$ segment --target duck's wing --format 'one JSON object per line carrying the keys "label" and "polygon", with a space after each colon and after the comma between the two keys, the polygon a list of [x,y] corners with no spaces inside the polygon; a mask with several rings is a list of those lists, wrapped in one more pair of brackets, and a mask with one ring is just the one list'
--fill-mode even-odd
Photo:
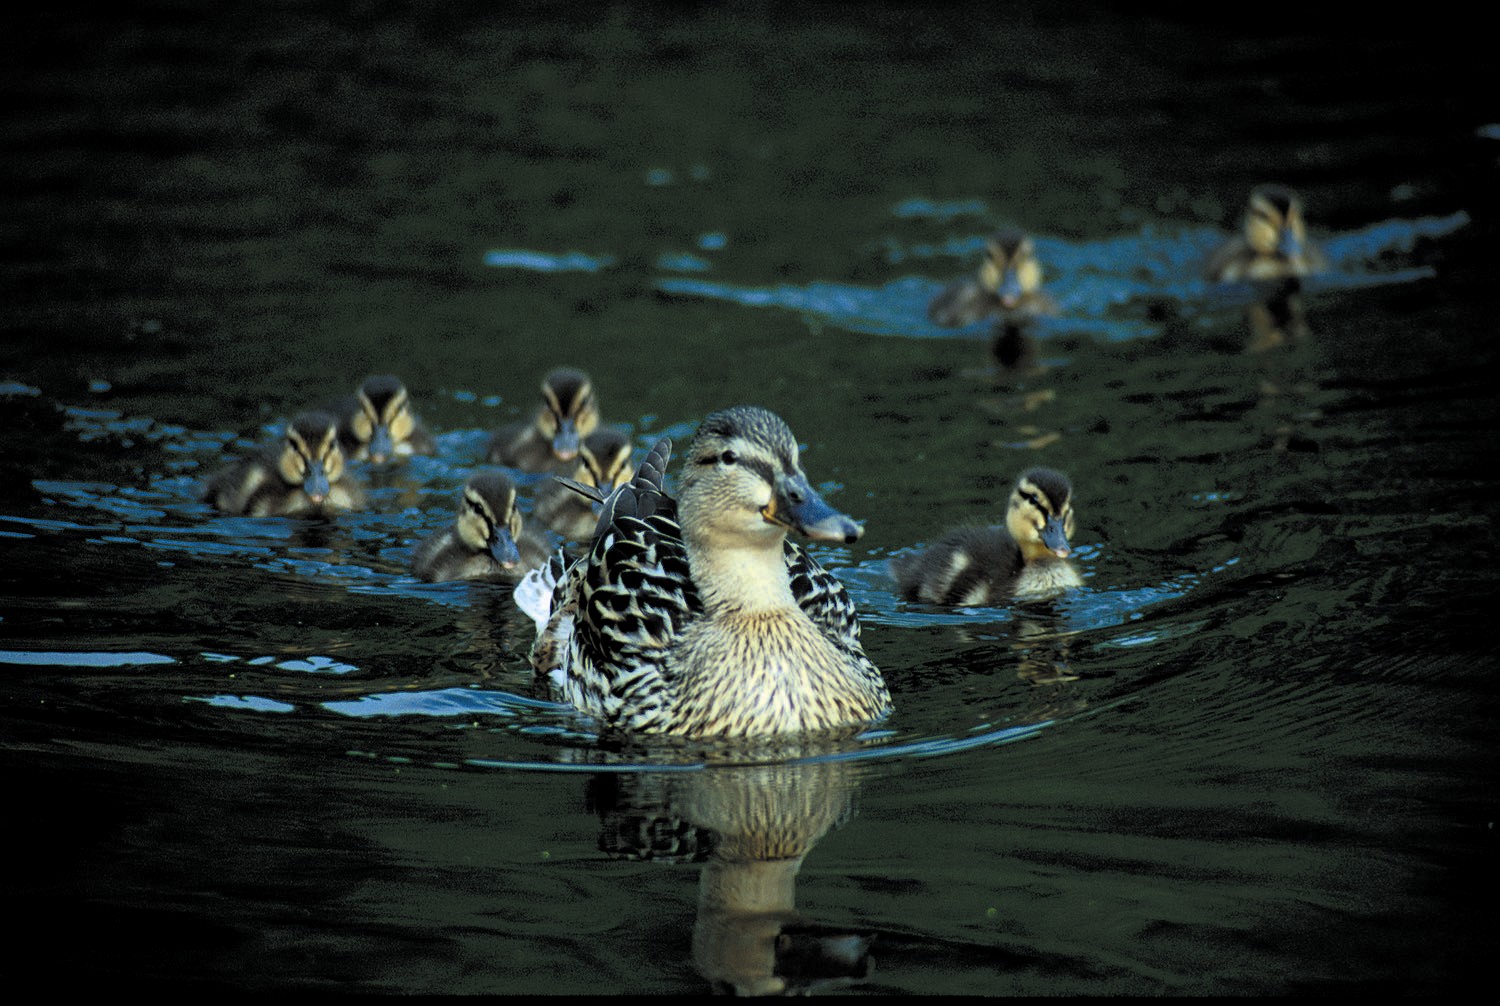
{"label": "duck's wing", "polygon": [[666,658],[685,626],[702,611],[675,516],[675,502],[663,491],[662,480],[671,449],[671,440],[663,439],[652,451],[633,480],[615,490],[605,502],[597,530],[588,552],[570,567],[553,595],[553,621],[563,613],[571,614],[572,625],[555,679],[568,701],[610,723],[648,731],[664,720],[673,703],[673,684],[662,669]]}
{"label": "duck's wing", "polygon": [[803,611],[828,637],[846,648],[859,648],[860,626],[854,604],[843,582],[822,566],[798,544],[788,538],[784,547],[784,557],[794,597]]}

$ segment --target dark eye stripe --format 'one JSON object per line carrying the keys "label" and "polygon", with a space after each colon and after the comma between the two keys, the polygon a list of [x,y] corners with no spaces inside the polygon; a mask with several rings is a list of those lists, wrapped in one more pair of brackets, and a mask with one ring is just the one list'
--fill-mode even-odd
{"label": "dark eye stripe", "polygon": [[1037,496],[1025,489],[1017,489],[1019,495],[1044,515],[1051,516],[1051,509]]}
{"label": "dark eye stripe", "polygon": [[752,458],[742,460],[743,465],[761,478],[769,485],[774,486],[776,481],[776,473],[768,462],[758,458]]}

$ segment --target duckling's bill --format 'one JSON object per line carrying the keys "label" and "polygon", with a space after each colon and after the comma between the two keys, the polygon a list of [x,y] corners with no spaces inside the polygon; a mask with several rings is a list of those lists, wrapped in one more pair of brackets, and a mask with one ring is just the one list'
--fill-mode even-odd
{"label": "duckling's bill", "polygon": [[489,542],[489,552],[493,559],[503,568],[509,570],[514,569],[520,565],[521,559],[518,547],[508,529],[500,526],[496,526]]}
{"label": "duckling's bill", "polygon": [[1059,558],[1067,558],[1071,553],[1071,548],[1066,535],[1063,520],[1055,515],[1048,518],[1040,532],[1040,538],[1043,545]]}
{"label": "duckling's bill", "polygon": [[331,483],[322,463],[317,461],[308,461],[307,470],[302,483],[303,490],[313,503],[320,504],[325,500],[331,491]]}

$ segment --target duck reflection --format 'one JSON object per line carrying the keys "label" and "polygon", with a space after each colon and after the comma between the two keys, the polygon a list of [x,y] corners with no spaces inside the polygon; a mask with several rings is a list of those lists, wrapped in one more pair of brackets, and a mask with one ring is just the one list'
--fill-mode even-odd
{"label": "duck reflection", "polygon": [[1261,353],[1304,340],[1311,334],[1305,316],[1300,280],[1289,279],[1274,285],[1273,289],[1261,291],[1261,296],[1246,307],[1246,313],[1250,334],[1247,351],[1253,353]]}
{"label": "duck reflection", "polygon": [[[614,857],[702,863],[696,916],[691,939],[693,966],[718,991],[744,995],[793,994],[864,979],[872,972],[871,934],[811,921],[796,910],[796,881],[804,858],[827,832],[852,818],[859,777],[853,762],[809,759],[837,752],[832,742],[825,747],[781,746],[774,750],[717,749],[704,771],[599,775],[591,784],[590,799],[601,820],[601,848]],[[798,759],[749,764],[767,758]]]}
{"label": "duck reflection", "polygon": [[1312,384],[1302,371],[1301,350],[1311,336],[1303,299],[1302,280],[1326,269],[1327,260],[1319,247],[1308,239],[1302,200],[1295,192],[1278,185],[1261,185],[1251,192],[1242,220],[1241,231],[1217,249],[1206,264],[1205,275],[1212,282],[1248,284],[1253,295],[1245,310],[1249,336],[1245,351],[1259,360],[1256,370],[1258,409],[1263,412],[1274,451],[1316,449],[1316,441],[1304,431],[1307,423],[1320,417],[1309,401]]}
{"label": "duck reflection", "polygon": [[1205,267],[1205,277],[1215,283],[1251,283],[1256,299],[1246,310],[1252,337],[1247,348],[1256,353],[1300,340],[1308,334],[1301,294],[1301,280],[1324,270],[1327,260],[1316,244],[1308,240],[1302,201],[1296,193],[1280,185],[1262,185],[1251,191],[1239,232],[1214,251]]}

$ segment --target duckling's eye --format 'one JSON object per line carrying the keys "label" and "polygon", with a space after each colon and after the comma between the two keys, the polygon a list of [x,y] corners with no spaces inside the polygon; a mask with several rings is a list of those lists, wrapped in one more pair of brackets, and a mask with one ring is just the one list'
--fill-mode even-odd
{"label": "duckling's eye", "polygon": [[726,465],[735,465],[739,459],[737,453],[732,450],[724,450],[719,457],[719,461]]}

